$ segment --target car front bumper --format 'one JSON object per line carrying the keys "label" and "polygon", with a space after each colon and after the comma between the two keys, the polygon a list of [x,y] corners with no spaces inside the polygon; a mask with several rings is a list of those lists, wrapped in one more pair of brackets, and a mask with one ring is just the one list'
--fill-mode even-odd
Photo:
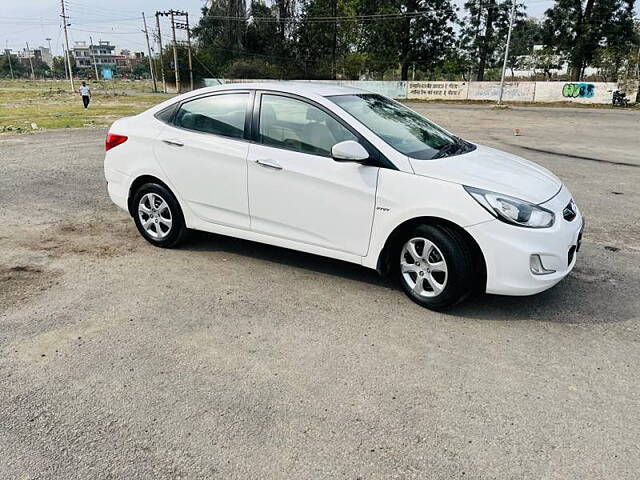
{"label": "car front bumper", "polygon": [[[497,219],[472,226],[466,229],[478,243],[484,256],[487,268],[487,277],[486,292],[491,294],[514,295],[530,295],[541,292],[552,287],[568,275],[575,265],[583,231],[584,220],[580,212],[576,211],[575,219],[569,220],[564,218],[563,211],[571,200],[571,194],[564,186],[557,195],[541,205],[555,213],[556,219],[553,227],[542,229],[524,228],[507,224]],[[530,265],[532,255],[538,255],[545,269],[553,273],[537,274],[533,273]]]}

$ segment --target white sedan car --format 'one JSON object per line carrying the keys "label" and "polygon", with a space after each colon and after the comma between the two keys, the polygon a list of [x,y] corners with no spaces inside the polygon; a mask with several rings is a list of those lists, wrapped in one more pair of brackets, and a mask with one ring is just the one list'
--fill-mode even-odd
{"label": "white sedan car", "polygon": [[112,124],[106,142],[105,173],[111,200],[131,214],[144,239],[159,247],[175,247],[191,228],[289,248],[364,265],[383,274],[394,271],[409,298],[430,309],[444,309],[476,291],[509,295],[531,295],[554,286],[573,269],[581,240],[583,219],[565,185],[549,171],[522,158],[460,139],[401,104],[386,97],[361,90],[324,84],[257,83],[233,84],[197,90],[169,100],[138,115],[121,119]]}

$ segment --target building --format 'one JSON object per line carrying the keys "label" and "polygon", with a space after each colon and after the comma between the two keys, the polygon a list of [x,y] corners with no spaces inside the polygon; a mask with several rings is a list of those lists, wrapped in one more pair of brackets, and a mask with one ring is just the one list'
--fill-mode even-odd
{"label": "building", "polygon": [[17,57],[22,61],[28,62],[28,58],[39,60],[48,65],[52,67],[52,62],[53,58],[50,49],[46,47],[40,46],[36,48],[30,48],[28,51],[25,46],[22,50],[17,52]]}
{"label": "building", "polygon": [[84,41],[75,41],[73,48],[73,54],[75,61],[75,66],[80,69],[94,68],[94,61],[99,70],[106,68],[115,68],[117,64],[115,52],[115,46],[111,45],[109,41],[99,41],[97,45],[89,45]]}

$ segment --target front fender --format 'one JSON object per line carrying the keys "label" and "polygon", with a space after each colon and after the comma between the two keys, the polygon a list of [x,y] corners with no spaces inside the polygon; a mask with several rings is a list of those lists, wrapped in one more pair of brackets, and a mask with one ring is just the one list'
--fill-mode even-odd
{"label": "front fender", "polygon": [[475,201],[460,184],[388,169],[381,169],[376,196],[376,205],[368,253],[363,259],[363,265],[375,269],[378,263],[378,259],[389,237],[397,227],[408,221],[421,217],[433,217],[451,222],[463,228],[491,220],[495,218]]}

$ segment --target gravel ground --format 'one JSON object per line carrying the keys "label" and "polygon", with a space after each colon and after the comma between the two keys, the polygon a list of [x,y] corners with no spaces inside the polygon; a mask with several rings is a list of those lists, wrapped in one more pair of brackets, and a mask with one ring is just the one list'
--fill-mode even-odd
{"label": "gravel ground", "polygon": [[427,311],[410,302],[391,281],[359,266],[210,234],[195,234],[182,249],[170,251],[152,248],[138,235],[130,218],[107,199],[102,171],[104,129],[84,129],[0,137],[0,450],[0,479],[330,478],[635,479],[640,471],[640,223],[638,182],[640,178],[640,114],[625,111],[524,108],[496,111],[484,106],[416,104],[415,108],[465,138],[521,154],[555,171],[568,185],[587,218],[587,232],[575,272],[553,290],[529,298],[479,297],[444,314]]}

